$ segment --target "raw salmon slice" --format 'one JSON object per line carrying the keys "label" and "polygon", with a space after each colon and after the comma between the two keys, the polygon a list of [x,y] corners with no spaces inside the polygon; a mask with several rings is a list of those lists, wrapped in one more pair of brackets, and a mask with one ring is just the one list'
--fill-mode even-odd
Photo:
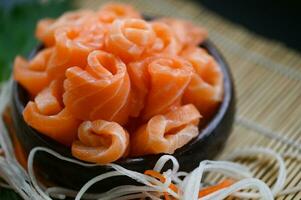
{"label": "raw salmon slice", "polygon": [[34,97],[43,89],[49,84],[49,81],[48,76],[46,72],[46,66],[49,60],[49,58],[54,49],[51,48],[46,48],[38,53],[31,61],[27,61],[27,60],[19,56],[17,56],[14,62],[14,67],[13,71],[14,79],[17,81]]}
{"label": "raw salmon slice", "polygon": [[92,122],[88,121],[82,123],[79,128],[78,135],[79,140],[75,141],[72,145],[72,155],[77,158],[84,161],[96,163],[101,164],[107,164],[115,161],[122,157],[127,152],[129,145],[129,135],[118,123],[101,120],[97,120]]}
{"label": "raw salmon slice", "polygon": [[84,120],[94,120],[101,119],[109,121],[114,121],[123,124],[127,121],[129,114],[129,106],[128,106],[130,95],[130,80],[124,63],[118,58],[111,54],[101,51],[93,51],[88,57],[88,66],[84,69],[76,67],[69,68],[66,72],[67,78],[65,82],[65,89],[66,91],[63,96],[64,102],[67,108],[76,118]]}
{"label": "raw salmon slice", "polygon": [[160,22],[152,22],[151,25],[155,33],[156,37],[155,41],[151,47],[146,50],[145,55],[162,54],[173,55],[177,55],[182,48],[182,44],[178,41],[176,35],[168,25],[164,23]]}
{"label": "raw salmon slice", "polygon": [[63,28],[75,26],[77,27],[81,27],[94,17],[95,13],[93,11],[87,10],[80,10],[78,11],[68,12],[66,13],[56,20],[47,18],[43,19],[38,22],[35,35],[46,47],[54,46],[55,44],[55,32],[60,29]]}
{"label": "raw salmon slice", "polygon": [[150,77],[149,82],[150,87],[143,112],[143,119],[147,120],[156,115],[165,113],[172,109],[175,106],[181,105],[181,101],[184,91],[190,82],[193,70],[191,64],[183,59],[176,57],[173,58],[169,57],[160,57],[162,58],[155,59],[146,66]]}
{"label": "raw salmon slice", "polygon": [[43,20],[38,21],[37,26],[35,32],[36,38],[38,38],[45,46],[49,47],[53,46],[55,42],[54,37],[54,29],[50,31],[51,27],[55,24],[56,20],[55,19],[47,18],[45,19],[41,19]]}
{"label": "raw salmon slice", "polygon": [[78,66],[84,68],[87,64],[87,58],[88,54],[94,50],[101,49],[103,46],[103,42],[105,30],[99,25],[92,27],[74,27],[62,28],[56,31],[55,36],[56,44],[54,47],[54,52],[51,56],[49,61],[47,65],[47,70],[48,76],[52,79],[61,79],[65,77],[65,71],[70,67],[74,66]]}
{"label": "raw salmon slice", "polygon": [[131,156],[139,156],[151,154],[167,153],[170,154],[174,153],[175,150],[185,145],[192,139],[198,135],[198,129],[197,125],[201,116],[197,109],[193,104],[189,104],[177,108],[169,112],[164,115],[157,115],[153,117],[144,125],[140,127],[138,131],[134,133],[131,137]]}
{"label": "raw salmon slice", "polygon": [[159,114],[164,114],[174,107],[180,105],[184,90],[189,83],[192,75],[193,69],[190,63],[180,58],[174,57],[174,58],[167,56],[158,55],[141,60],[143,61],[132,62],[128,64],[128,70],[131,81],[131,90],[132,94],[131,103],[131,116],[136,117],[142,115],[144,120],[148,120],[153,116]]}
{"label": "raw salmon slice", "polygon": [[150,76],[148,72],[148,67],[147,67],[150,63],[156,59],[160,58],[155,56],[154,57],[150,57],[140,61],[132,62],[127,65],[127,68],[131,83],[131,110],[130,115],[133,117],[138,117],[143,109],[145,105],[146,98],[150,88]]}
{"label": "raw salmon slice", "polygon": [[[103,164],[109,163],[129,154],[136,156],[161,153],[171,153],[186,144],[199,134],[198,125],[202,114],[204,123],[214,114],[223,97],[223,77],[222,72],[215,60],[204,50],[197,47],[207,38],[207,31],[188,22],[181,20],[166,18],[149,21],[143,20],[141,14],[131,6],[119,3],[113,3],[105,5],[96,11],[83,10],[67,13],[56,19],[44,19],[39,22],[36,29],[36,36],[43,44],[45,48],[38,53],[32,60],[28,61],[21,57],[16,57],[14,69],[14,78],[30,93],[31,101],[27,105],[23,114],[25,120],[29,126],[63,144],[71,146],[73,155],[81,160]],[[131,132],[132,150],[129,150],[129,137],[127,131]]]}
{"label": "raw salmon slice", "polygon": [[97,14],[100,20],[101,21],[105,23],[111,23],[115,20],[118,19],[129,18],[133,18],[142,19],[140,13],[131,6],[126,4],[118,3],[109,3],[105,5],[98,10]]}
{"label": "raw salmon slice", "polygon": [[148,48],[154,42],[155,38],[155,34],[150,24],[145,21],[141,19],[125,19],[121,20],[117,19],[112,24],[106,36],[105,45],[105,50],[110,52],[117,56],[119,56],[123,61],[127,63],[138,58],[142,55],[146,48]]}
{"label": "raw salmon slice", "polygon": [[60,91],[62,87],[58,82],[55,81],[50,84],[50,86],[37,95],[34,102],[30,101],[26,106],[23,112],[23,116],[26,123],[41,133],[65,145],[70,146],[77,136],[77,129],[80,123],[80,121],[74,118],[72,114],[66,109],[61,106],[61,100],[58,99],[57,95]]}
{"label": "raw salmon slice", "polygon": [[193,76],[191,81],[185,91],[183,98],[183,103],[191,103],[195,105],[204,117],[209,118],[214,114],[219,104],[222,100],[223,96],[223,74],[220,68],[212,56],[209,55],[205,50],[201,48],[192,47],[183,51],[182,55],[190,61],[194,68],[195,72]]}
{"label": "raw salmon slice", "polygon": [[161,18],[155,21],[157,21],[162,22],[170,26],[175,34],[178,40],[183,46],[183,47],[192,46],[197,46],[201,44],[207,37],[208,33],[207,30],[200,27],[198,27],[187,21],[177,19],[167,18]]}
{"label": "raw salmon slice", "polygon": [[60,100],[63,92],[63,89],[61,81],[52,81],[50,85],[43,90],[36,96],[34,101],[35,101],[37,107],[41,114],[48,115],[54,115],[58,113],[63,109],[62,102],[58,101]]}

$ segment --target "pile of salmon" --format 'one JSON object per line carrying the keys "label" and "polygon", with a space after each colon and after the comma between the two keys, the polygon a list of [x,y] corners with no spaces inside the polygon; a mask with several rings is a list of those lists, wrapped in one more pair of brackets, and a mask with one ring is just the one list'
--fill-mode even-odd
{"label": "pile of salmon", "polygon": [[27,124],[39,132],[70,148],[73,156],[81,160],[101,164],[111,163],[121,158],[163,153],[172,154],[178,149],[199,135],[199,124],[210,118],[216,111],[223,98],[223,73],[214,58],[209,55],[207,51],[199,46],[207,37],[207,30],[182,20],[167,18],[162,18],[149,21],[144,20],[140,13],[131,6],[117,3],[104,5],[98,11],[86,10],[75,11],[66,13],[57,19],[44,19],[38,22],[35,35],[44,46],[30,61],[17,55],[14,64],[14,78],[28,93],[30,100],[24,109],[23,116]]}

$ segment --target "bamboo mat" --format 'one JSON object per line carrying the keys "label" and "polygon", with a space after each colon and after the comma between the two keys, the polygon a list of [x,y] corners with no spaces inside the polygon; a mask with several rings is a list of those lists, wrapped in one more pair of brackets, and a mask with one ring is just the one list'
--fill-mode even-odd
{"label": "bamboo mat", "polygon": [[[233,131],[222,154],[225,154],[237,148],[253,146],[269,147],[280,153],[285,152],[300,152],[301,136],[301,56],[295,52],[274,41],[270,41],[259,36],[251,33],[241,27],[226,20],[207,10],[194,2],[181,0],[123,0],[122,2],[131,4],[144,13],[150,15],[169,16],[187,19],[192,21],[196,24],[204,26],[209,30],[209,37],[223,53],[231,68],[235,81],[237,96],[237,112],[236,119]],[[296,186],[301,183],[301,166],[300,161],[290,159],[286,159],[286,166],[288,169],[288,175],[287,186]],[[270,163],[267,167],[252,167],[257,177],[261,178],[270,185],[274,183],[277,173],[277,168],[274,163]],[[106,1],[102,0],[76,0],[76,6],[84,8],[96,8]],[[298,200],[301,199],[301,193],[285,196],[277,198],[282,200],[294,199]],[[276,138],[285,138],[292,145],[285,145]],[[217,177],[209,177],[212,179]]]}

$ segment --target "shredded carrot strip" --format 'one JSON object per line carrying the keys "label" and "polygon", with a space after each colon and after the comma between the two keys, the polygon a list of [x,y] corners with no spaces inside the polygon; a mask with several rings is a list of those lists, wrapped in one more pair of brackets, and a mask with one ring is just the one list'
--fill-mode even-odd
{"label": "shredded carrot strip", "polygon": [[13,122],[10,113],[10,109],[7,109],[2,116],[5,123],[8,128],[8,130],[12,138],[14,149],[15,155],[17,160],[21,165],[24,169],[27,169],[27,155],[24,150],[19,141],[16,135],[16,132],[13,126]]}
{"label": "shredded carrot strip", "polygon": [[216,185],[208,187],[204,189],[199,192],[199,198],[202,197],[203,197],[217,191],[228,187],[234,183],[234,181],[229,179],[227,179],[223,181]]}
{"label": "shredded carrot strip", "polygon": [[15,135],[13,138],[14,150],[16,157],[16,158],[23,168],[27,170],[27,155],[24,150],[20,143],[16,137]]}
{"label": "shredded carrot strip", "polygon": [[[217,191],[228,187],[234,183],[234,181],[229,179],[225,179],[227,180],[224,180],[218,184],[213,186],[208,187],[204,189],[199,192],[199,198],[203,197]],[[164,183],[166,180],[164,176],[158,172],[153,170],[147,170],[143,173],[157,179],[161,182]],[[170,196],[167,192],[164,192],[164,196],[165,200],[174,200],[174,198]],[[178,193],[178,189],[177,186],[171,183],[169,187],[172,190],[177,193]]]}
{"label": "shredded carrot strip", "polygon": [[[164,176],[158,172],[153,170],[147,170],[143,173],[145,174],[153,177],[158,179],[160,182],[164,183],[166,180]],[[177,186],[172,183],[169,186],[169,188],[175,192],[176,193],[178,193],[178,189]],[[166,192],[164,192],[164,196],[165,200],[172,200],[175,198],[170,197],[168,193]]]}

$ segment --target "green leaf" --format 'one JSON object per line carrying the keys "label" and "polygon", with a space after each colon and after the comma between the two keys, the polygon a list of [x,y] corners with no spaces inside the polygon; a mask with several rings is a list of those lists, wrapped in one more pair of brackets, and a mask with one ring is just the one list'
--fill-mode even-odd
{"label": "green leaf", "polygon": [[12,190],[0,188],[0,199],[3,200],[22,200],[22,198],[20,197],[14,192]]}
{"label": "green leaf", "polygon": [[34,0],[25,1],[23,0],[9,6],[9,8],[0,5],[0,73],[0,81],[8,78],[11,71],[11,67],[15,56],[20,54],[24,56],[28,55],[29,53],[38,43],[34,37],[34,33],[36,24],[39,19],[47,17],[56,17],[62,14],[66,10],[71,8],[71,0],[50,0],[46,1]]}

